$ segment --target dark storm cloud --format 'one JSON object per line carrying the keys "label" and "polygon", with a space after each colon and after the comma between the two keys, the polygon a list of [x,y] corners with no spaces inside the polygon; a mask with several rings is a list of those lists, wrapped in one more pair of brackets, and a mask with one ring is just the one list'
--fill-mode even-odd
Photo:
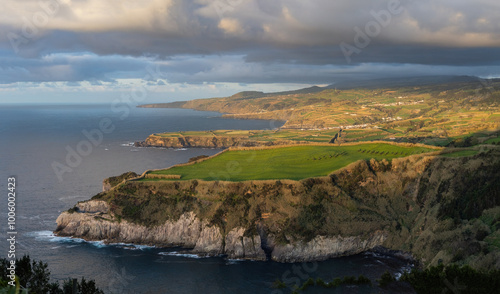
{"label": "dark storm cloud", "polygon": [[[160,64],[168,82],[189,83],[218,82],[267,83],[280,82],[327,83],[336,78],[352,76],[390,74],[398,75],[398,71],[469,74],[499,74],[496,70],[500,62],[500,6],[496,0],[465,1],[445,0],[400,0],[343,1],[320,0],[307,1],[291,0],[194,0],[190,1],[170,0],[155,0],[114,2],[93,0],[79,1],[48,0],[43,3],[53,3],[52,10],[43,7],[36,0],[18,1],[2,1],[0,16],[0,49],[0,83],[58,81],[112,81],[119,78],[142,78],[146,67],[154,63]],[[340,44],[347,44],[352,51],[347,59]],[[36,23],[36,14],[47,14],[47,21]],[[29,26],[36,28],[36,33],[26,36]],[[379,31],[375,26],[378,21]]]}
{"label": "dark storm cloud", "polygon": [[41,58],[33,59],[28,59],[15,56],[4,52],[4,54],[0,54],[0,63],[3,65],[0,68],[0,83],[31,82],[39,82],[62,81],[72,82],[79,81],[88,81],[95,84],[101,81],[112,81],[116,78],[139,78],[144,75],[143,70],[150,62],[143,59],[137,59],[128,57],[114,56],[110,56],[103,58],[93,54],[80,54],[76,55],[58,54],[47,55]]}

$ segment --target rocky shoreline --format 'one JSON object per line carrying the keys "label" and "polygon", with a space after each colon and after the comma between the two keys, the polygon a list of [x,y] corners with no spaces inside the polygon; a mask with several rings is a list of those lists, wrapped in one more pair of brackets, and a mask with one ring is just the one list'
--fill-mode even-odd
{"label": "rocky shoreline", "polygon": [[189,136],[169,137],[165,137],[153,134],[149,136],[145,141],[138,141],[134,143],[134,147],[151,147],[174,148],[218,148],[241,147],[279,146],[297,144],[305,143],[301,141],[284,140],[262,141],[252,140],[247,137],[229,136]]}
{"label": "rocky shoreline", "polygon": [[197,218],[193,212],[185,213],[176,221],[168,221],[163,225],[150,228],[128,222],[124,220],[117,221],[106,202],[97,200],[78,203],[71,212],[63,212],[57,219],[57,228],[55,232],[56,236],[81,238],[88,241],[103,241],[107,243],[122,243],[163,247],[183,247],[191,253],[206,256],[213,256],[226,255],[229,259],[266,260],[271,260],[279,262],[304,262],[325,260],[330,258],[357,254],[380,247],[387,238],[386,233],[379,231],[373,233],[369,238],[355,237],[332,237],[318,236],[308,242],[298,241],[294,243],[284,244],[277,242],[275,236],[269,235],[262,227],[256,235],[248,235],[244,227],[235,227],[224,236],[219,228]]}

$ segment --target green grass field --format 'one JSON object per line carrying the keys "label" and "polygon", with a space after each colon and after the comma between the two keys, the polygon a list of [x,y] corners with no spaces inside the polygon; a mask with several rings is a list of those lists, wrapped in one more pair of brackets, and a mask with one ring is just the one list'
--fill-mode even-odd
{"label": "green grass field", "polygon": [[454,158],[455,157],[463,157],[476,155],[479,152],[476,150],[461,150],[457,151],[449,153],[445,153],[440,156],[450,157]]}
{"label": "green grass field", "polygon": [[[348,146],[298,146],[257,150],[239,150],[225,152],[211,159],[191,165],[174,167],[170,169],[151,172],[151,174],[170,175],[181,175],[182,180],[198,179],[207,180],[216,180],[237,181],[252,180],[285,179],[298,180],[311,177],[325,176],[360,159],[390,159],[428,152],[435,151],[435,149],[420,147],[406,147],[382,143],[380,144],[364,144]],[[157,180],[159,179],[144,179],[144,181]]]}
{"label": "green grass field", "polygon": [[500,137],[496,137],[498,138],[493,138],[489,139],[483,143],[487,144],[499,144],[500,142]]}

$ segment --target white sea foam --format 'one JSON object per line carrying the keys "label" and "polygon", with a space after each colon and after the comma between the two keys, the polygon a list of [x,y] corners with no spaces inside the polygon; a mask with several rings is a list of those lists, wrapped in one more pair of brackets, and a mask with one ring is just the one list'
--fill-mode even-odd
{"label": "white sea foam", "polygon": [[246,261],[242,259],[227,259],[226,261],[226,265],[232,265],[239,264],[241,262]]}
{"label": "white sea foam", "polygon": [[181,253],[174,251],[172,252],[160,252],[159,255],[172,256],[183,257],[197,259],[208,258],[211,256],[202,256],[195,254]]}
{"label": "white sea foam", "polygon": [[144,250],[149,249],[156,248],[156,246],[142,245],[133,244],[125,243],[109,243],[108,245],[112,246],[116,246],[123,249],[132,250]]}
{"label": "white sea foam", "polygon": [[26,234],[26,236],[33,237],[37,240],[42,241],[64,243],[74,243],[66,248],[70,248],[76,246],[75,243],[86,243],[94,245],[96,247],[101,248],[109,246],[115,246],[131,250],[143,250],[153,248],[156,246],[139,245],[135,244],[119,243],[111,243],[107,244],[103,241],[87,241],[83,239],[79,238],[69,237],[62,237],[54,235],[54,233],[50,231],[37,231],[31,232]]}
{"label": "white sea foam", "polygon": [[36,232],[32,232],[26,233],[26,236],[33,237],[37,240],[43,241],[54,242],[59,242],[63,243],[68,242],[72,242],[81,243],[85,241],[85,240],[77,238],[65,237],[56,236],[52,231],[34,231]]}
{"label": "white sea foam", "polygon": [[411,266],[403,266],[400,270],[400,271],[395,273],[394,276],[396,280],[399,280],[403,274],[407,272],[411,272],[412,268]]}

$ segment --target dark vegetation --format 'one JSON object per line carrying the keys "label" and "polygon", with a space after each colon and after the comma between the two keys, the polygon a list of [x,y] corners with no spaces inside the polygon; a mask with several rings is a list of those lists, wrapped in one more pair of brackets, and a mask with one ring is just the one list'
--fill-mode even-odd
{"label": "dark vegetation", "polygon": [[360,277],[348,276],[341,278],[336,278],[330,282],[326,282],[320,278],[315,279],[311,278],[307,279],[302,285],[288,285],[282,281],[278,279],[275,280],[271,288],[280,289],[285,289],[290,287],[292,289],[292,293],[298,293],[301,291],[305,291],[308,289],[320,288],[333,289],[343,286],[352,285],[364,285],[371,286],[372,284],[371,280],[362,275],[358,276]]}
{"label": "dark vegetation", "polygon": [[438,201],[441,200],[441,197],[448,192],[451,186],[455,186],[461,193],[461,198],[455,199],[443,198],[439,213],[441,218],[453,218],[457,220],[464,219],[468,220],[480,217],[484,210],[490,208],[500,205],[500,162],[496,162],[495,164],[486,166],[481,166],[479,171],[466,170],[465,172],[459,174],[448,181],[439,182],[438,193]]}
{"label": "dark vegetation", "polygon": [[112,196],[110,204],[115,213],[120,216],[120,219],[132,220],[135,223],[151,227],[152,226],[163,224],[166,220],[178,219],[184,213],[195,210],[200,209],[200,204],[194,196],[194,192],[190,189],[183,189],[179,190],[174,194],[168,194],[161,190],[155,191],[140,189],[143,187],[137,187],[137,184],[130,182],[119,187],[106,196]]}
{"label": "dark vegetation", "polygon": [[[59,283],[50,281],[50,272],[47,264],[41,261],[32,260],[29,256],[26,255],[21,258],[16,260],[17,287],[13,287],[7,284],[7,275],[9,275],[7,268],[9,265],[9,260],[4,258],[0,259],[0,293],[10,293],[14,294],[21,293],[46,294],[104,294],[103,291],[96,287],[94,280],[86,280],[83,276],[80,280],[68,278],[61,286]],[[74,287],[78,292],[73,292]]]}
{"label": "dark vegetation", "polygon": [[387,272],[383,274],[379,281],[379,286],[383,288],[389,288],[395,284],[402,283],[408,283],[415,289],[417,293],[428,294],[455,293],[466,294],[470,293],[479,294],[486,294],[499,293],[500,289],[500,269],[488,271],[476,270],[468,266],[448,265],[449,266],[440,265],[430,267],[424,270],[418,269],[414,269],[408,273],[404,273],[398,281],[391,275]]}
{"label": "dark vegetation", "polygon": [[134,172],[130,171],[128,172],[127,172],[118,176],[111,177],[106,179],[105,182],[106,182],[112,187],[113,187],[123,182],[123,180],[126,180],[140,176]]}
{"label": "dark vegetation", "polygon": [[195,157],[190,158],[188,162],[193,162],[197,161],[201,159],[207,158],[210,156],[204,155],[200,155]]}

